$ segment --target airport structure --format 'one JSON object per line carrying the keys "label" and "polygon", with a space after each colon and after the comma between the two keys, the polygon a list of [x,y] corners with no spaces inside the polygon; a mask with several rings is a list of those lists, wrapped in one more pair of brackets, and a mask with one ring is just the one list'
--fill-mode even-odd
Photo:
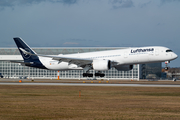
{"label": "airport structure", "polygon": [[[2,77],[9,78],[19,78],[40,79],[57,79],[57,75],[58,76],[62,79],[89,79],[87,78],[83,78],[82,73],[83,75],[83,70],[78,70],[58,71],[46,70],[42,69],[34,68],[23,66],[21,64],[8,62],[8,61],[13,60],[23,60],[17,48],[0,48],[0,74]],[[154,75],[158,78],[162,77],[161,76],[161,63],[154,63],[150,64],[144,64],[138,65],[140,64],[133,65],[133,69],[128,71],[117,71],[114,67],[107,71],[102,72],[105,73],[105,77],[102,78],[96,77],[96,79],[120,79],[127,80],[131,79],[135,80],[144,79],[149,75]],[[33,48],[34,51],[39,54],[51,55],[66,54],[78,53],[89,52],[118,49],[125,49],[123,48],[115,47],[97,48],[93,47],[87,48],[86,47],[80,48],[73,48],[70,47],[66,48]],[[95,71],[94,70],[90,70],[90,72],[95,73]]]}

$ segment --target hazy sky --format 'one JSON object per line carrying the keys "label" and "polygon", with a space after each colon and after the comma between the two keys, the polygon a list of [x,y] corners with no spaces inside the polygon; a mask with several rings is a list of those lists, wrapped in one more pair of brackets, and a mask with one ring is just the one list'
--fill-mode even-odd
{"label": "hazy sky", "polygon": [[[155,45],[156,46],[165,46],[171,49],[180,56],[180,0],[0,0],[0,47],[16,47],[12,37],[22,37],[31,47],[76,47],[124,47],[147,46]],[[180,67],[179,59],[171,62],[169,65],[173,67]]]}

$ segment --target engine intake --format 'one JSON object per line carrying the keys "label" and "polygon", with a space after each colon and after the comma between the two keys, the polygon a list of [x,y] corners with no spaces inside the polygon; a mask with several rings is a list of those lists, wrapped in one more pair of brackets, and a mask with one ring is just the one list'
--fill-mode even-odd
{"label": "engine intake", "polygon": [[101,71],[105,71],[110,69],[111,67],[111,61],[109,60],[93,60],[93,61],[92,65],[94,70]]}

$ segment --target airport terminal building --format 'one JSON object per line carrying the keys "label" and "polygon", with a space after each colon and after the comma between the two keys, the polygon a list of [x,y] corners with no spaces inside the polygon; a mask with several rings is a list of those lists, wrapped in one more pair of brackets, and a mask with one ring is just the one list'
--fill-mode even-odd
{"label": "airport terminal building", "polygon": [[[40,79],[57,79],[57,75],[58,76],[62,79],[89,79],[87,78],[83,78],[82,73],[83,75],[83,70],[79,70],[59,71],[46,70],[42,69],[34,68],[23,66],[21,64],[8,62],[10,60],[23,60],[17,48],[0,48],[0,73],[1,77],[8,78],[19,78]],[[158,78],[162,77],[161,76],[161,63],[154,63],[150,64],[141,64],[143,65],[138,64],[134,65],[132,70],[128,71],[118,71],[114,68],[112,68],[108,71],[104,71],[103,73],[105,73],[105,77],[101,78],[100,77],[96,77],[96,79],[116,79],[129,80],[134,79],[132,80],[146,79],[146,78],[149,74],[153,74]],[[86,52],[101,51],[106,50],[121,49],[125,49],[123,48],[114,47],[98,48],[93,47],[87,48],[88,47],[78,48],[74,48],[69,47],[65,48],[33,48],[34,51],[39,54],[52,55],[64,54],[81,53]],[[90,70],[90,72],[95,73],[95,71],[94,70]]]}

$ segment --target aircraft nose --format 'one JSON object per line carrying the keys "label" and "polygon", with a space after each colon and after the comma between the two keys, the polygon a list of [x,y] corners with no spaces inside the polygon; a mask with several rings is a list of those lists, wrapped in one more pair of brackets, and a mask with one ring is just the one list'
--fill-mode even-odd
{"label": "aircraft nose", "polygon": [[174,53],[174,59],[178,58],[178,55]]}

